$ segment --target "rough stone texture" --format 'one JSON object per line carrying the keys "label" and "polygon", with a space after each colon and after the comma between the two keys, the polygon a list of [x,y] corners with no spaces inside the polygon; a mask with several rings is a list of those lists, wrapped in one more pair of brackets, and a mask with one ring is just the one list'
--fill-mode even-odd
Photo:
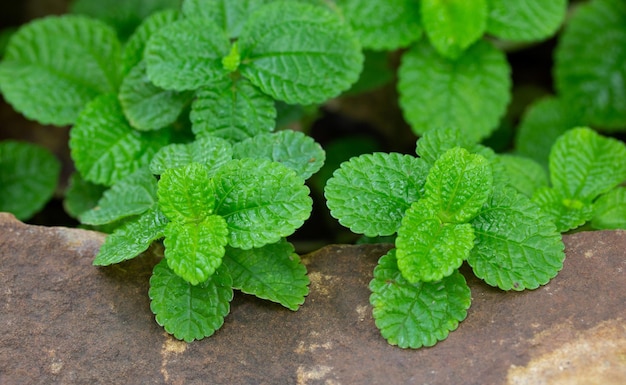
{"label": "rough stone texture", "polygon": [[147,294],[149,276],[160,250],[110,268],[95,268],[90,263],[103,239],[102,234],[74,229],[26,226],[7,214],[0,214],[0,384],[377,384],[626,384],[626,232],[614,231],[575,234],[566,237],[567,257],[562,273],[549,284],[533,292],[504,293],[487,286],[466,273],[475,299],[466,320],[444,341],[429,349],[405,350],[390,346],[379,334],[372,319],[367,286],[377,259],[388,250],[389,245],[357,246],[329,246],[304,257],[312,282],[310,295],[301,310],[294,313],[269,302],[238,294],[224,325],[213,337],[186,345],[167,335],[154,321]]}

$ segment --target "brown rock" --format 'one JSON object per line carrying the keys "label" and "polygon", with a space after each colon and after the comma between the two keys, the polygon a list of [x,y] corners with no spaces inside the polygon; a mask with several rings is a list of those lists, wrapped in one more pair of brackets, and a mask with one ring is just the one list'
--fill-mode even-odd
{"label": "brown rock", "polygon": [[238,293],[223,327],[213,337],[189,344],[171,338],[154,322],[147,295],[149,274],[159,255],[159,248],[131,261],[104,269],[90,266],[104,235],[75,229],[26,226],[7,214],[0,214],[0,286],[2,293],[0,320],[0,384],[384,384],[626,384],[626,231],[579,233],[565,237],[567,257],[563,271],[549,284],[533,292],[505,293],[487,286],[467,273],[474,300],[466,320],[444,341],[429,349],[405,350],[387,345],[372,321],[368,285],[376,261],[390,246],[329,246],[304,257],[312,282],[310,295],[301,310],[295,313],[268,302]]}

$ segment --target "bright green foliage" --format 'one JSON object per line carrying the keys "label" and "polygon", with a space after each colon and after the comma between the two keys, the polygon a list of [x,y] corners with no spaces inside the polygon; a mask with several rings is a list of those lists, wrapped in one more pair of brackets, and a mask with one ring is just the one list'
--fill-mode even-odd
{"label": "bright green foliage", "polygon": [[560,234],[548,216],[527,197],[510,188],[500,188],[495,190],[487,205],[472,222],[476,237],[476,244],[468,260],[476,275],[487,283],[505,290],[515,290],[534,289],[546,283],[561,270],[565,256]]}
{"label": "bright green foliage", "polygon": [[328,181],[325,190],[325,196],[333,217],[337,218],[342,225],[348,227],[355,233],[361,233],[371,237],[381,235],[390,235],[395,233],[400,226],[403,215],[413,202],[417,201],[420,197],[428,170],[428,165],[423,161],[412,156],[396,154],[373,153],[353,158],[341,166]]}
{"label": "bright green foliage", "polygon": [[516,150],[517,154],[530,158],[542,165],[547,170],[550,151],[554,143],[563,133],[572,128],[578,126],[582,123],[582,118],[577,116],[579,111],[571,108],[565,104],[562,100],[554,97],[543,98],[532,104],[524,114],[517,130],[516,145]]}
{"label": "bright green foliage", "polygon": [[209,20],[192,18],[178,20],[163,27],[153,34],[146,46],[144,55],[148,68],[148,77],[156,85],[163,88],[180,91],[193,90],[210,84],[225,76],[229,72],[222,67],[222,58],[230,52],[230,43],[224,31],[214,23]]}
{"label": "bright green foliage", "polygon": [[132,127],[139,130],[158,130],[167,126],[175,122],[186,106],[191,103],[193,94],[189,92],[178,92],[169,90],[165,90],[154,85],[147,77],[145,62],[142,61],[132,68],[121,84],[119,95],[119,100],[126,116]]}
{"label": "bright green foliage", "polygon": [[435,50],[427,44],[423,42],[415,45],[403,56],[398,75],[399,79],[398,88],[400,95],[399,103],[407,120],[416,134],[422,134],[429,130],[451,127],[462,128],[463,134],[475,141],[486,137],[495,129],[504,113],[510,98],[509,92],[511,84],[510,69],[504,54],[486,42],[480,42],[467,49],[456,61],[446,59],[437,54]]}
{"label": "bright green foliage", "polygon": [[117,263],[134,258],[149,248],[153,241],[163,237],[166,226],[168,222],[162,212],[156,208],[152,208],[137,217],[128,221],[118,228],[110,235],[105,240],[93,262],[94,265],[99,265],[103,266]]}
{"label": "bright green foliage", "polygon": [[555,77],[558,92],[570,110],[583,110],[586,123],[608,128],[622,129],[626,124],[626,65],[626,3],[622,0],[594,0],[580,6],[567,25],[555,52]]}
{"label": "bright green foliage", "polygon": [[82,224],[99,225],[110,223],[131,216],[140,214],[153,207],[156,203],[157,182],[154,177],[147,169],[143,168],[117,181],[109,190],[105,191],[95,207],[88,211],[82,213],[79,218]]}
{"label": "bright green foliage", "polygon": [[69,179],[69,184],[65,192],[65,197],[63,204],[65,211],[72,217],[77,218],[85,212],[95,207],[105,191],[108,189],[104,186],[92,183],[85,180],[81,177],[80,173],[74,172]]}
{"label": "bright green foliage", "polygon": [[514,1],[500,0],[487,0],[489,12],[487,23],[487,32],[503,40],[522,41],[532,41],[545,39],[553,35],[557,30],[565,17],[567,6],[567,0],[518,0]]}
{"label": "bright green foliage", "polygon": [[499,156],[499,160],[506,170],[508,177],[508,184],[528,197],[532,197],[535,191],[540,188],[548,185],[548,176],[545,170],[540,164],[533,160],[528,158],[519,156],[506,154]]}
{"label": "bright green foliage", "polygon": [[409,282],[413,283],[437,281],[452,274],[469,255],[470,251],[474,245],[474,233],[471,225],[464,223],[459,224],[443,222],[437,214],[437,210],[429,199],[421,199],[411,206],[406,212],[396,240],[396,252],[398,267],[405,279]]}
{"label": "bright green foliage", "polygon": [[622,187],[614,189],[597,199],[594,204],[594,214],[590,225],[595,229],[626,229],[626,188]]}
{"label": "bright green foliage", "polygon": [[14,141],[2,141],[0,145],[0,212],[11,212],[20,220],[28,219],[42,208],[51,198],[57,186],[61,169],[61,165],[57,158],[46,149],[33,144]]}
{"label": "bright green foliage", "polygon": [[472,138],[465,135],[461,129],[457,127],[446,127],[441,129],[427,130],[417,142],[416,148],[416,152],[418,156],[432,166],[445,152],[455,147],[465,148],[471,152],[479,152],[480,148]]}
{"label": "bright green foliage", "polygon": [[208,168],[202,164],[196,163],[192,163],[183,167],[173,168],[167,170],[162,174],[158,184],[158,189],[157,193],[160,208],[166,216],[172,221],[184,223],[198,223],[204,220],[213,213],[216,203],[215,191],[212,184],[209,181]]}
{"label": "bright green foliage", "polygon": [[457,271],[442,280],[434,282],[420,282],[413,284],[406,281],[398,269],[394,249],[380,259],[378,265],[374,271],[374,277],[369,286],[371,291],[370,302],[373,306],[373,315],[377,326],[389,343],[404,348],[418,348],[424,346],[432,346],[447,337],[450,331],[455,330],[460,322],[466,318],[471,299],[471,293],[463,276]]}
{"label": "bright green foliage", "polygon": [[274,100],[269,96],[263,93],[246,79],[240,78],[235,80],[230,77],[226,77],[208,87],[202,88],[197,92],[190,115],[193,132],[200,138],[208,135],[221,137],[235,142],[240,141],[258,134],[270,132],[275,128],[276,110]]}
{"label": "bright green foliage", "polygon": [[63,16],[61,17],[49,17],[31,22],[18,30],[11,38],[0,66],[0,89],[5,99],[17,110],[30,119],[36,120],[43,124],[65,125],[74,123],[79,113],[86,104],[100,94],[110,92],[115,92],[120,82],[119,64],[120,60],[120,45],[114,31],[108,26],[98,21],[79,16]]}
{"label": "bright green foliage", "polygon": [[169,138],[167,132],[147,133],[141,133],[131,128],[124,116],[116,96],[111,94],[107,94],[98,97],[88,105],[81,113],[75,125],[71,130],[69,143],[72,157],[77,169],[86,180],[96,183],[110,186],[118,180],[140,168],[148,165],[151,159],[159,148],[166,144]]}
{"label": "bright green foliage", "polygon": [[184,220],[175,220],[167,224],[164,233],[165,256],[169,267],[179,276],[193,285],[206,281],[222,263],[222,259],[224,255],[228,232],[227,225],[222,217],[215,215],[210,215],[200,219],[191,218]]}
{"label": "bright green foliage", "polygon": [[233,146],[233,156],[235,159],[248,158],[267,159],[280,163],[296,172],[296,174],[306,180],[320,169],[324,163],[325,157],[324,151],[319,144],[315,142],[312,138],[300,132],[289,130],[285,130],[274,133],[260,134],[238,143]]}
{"label": "bright green foliage", "polygon": [[150,308],[156,316],[156,321],[169,333],[173,334],[176,338],[183,339],[188,342],[210,336],[223,325],[224,317],[230,312],[230,302],[233,298],[232,281],[231,277],[224,265],[206,281],[195,286],[186,281],[174,273],[167,265],[165,259],[155,266],[150,282],[149,296],[151,300]]}
{"label": "bright green foliage", "polygon": [[336,0],[336,2],[364,48],[376,50],[392,50],[407,46],[421,37],[422,33],[420,22],[419,3],[413,0],[397,0],[375,1],[351,0]]}
{"label": "bright green foliage", "polygon": [[306,267],[300,262],[300,258],[294,252],[294,248],[292,244],[284,240],[255,249],[246,250],[227,248],[224,262],[228,267],[233,279],[233,287],[245,293],[276,302],[294,311],[302,305],[308,292],[309,279],[306,274]]}
{"label": "bright green foliage", "polygon": [[548,187],[544,187],[535,191],[531,199],[540,206],[543,211],[548,214],[557,227],[558,231],[563,232],[576,228],[582,225],[592,218],[593,214],[593,207],[591,203],[575,199],[571,199],[563,198],[558,190]]}
{"label": "bright green foliage", "polygon": [[167,169],[185,166],[191,163],[198,163],[208,167],[207,173],[210,177],[217,169],[232,159],[232,148],[229,142],[218,137],[212,137],[208,136],[187,144],[170,144],[160,149],[155,155],[150,164],[150,169],[154,174],[159,175],[163,174]]}
{"label": "bright green foliage", "polygon": [[277,242],[282,238],[292,234],[309,217],[312,207],[312,201],[309,195],[309,189],[304,184],[304,180],[293,171],[278,163],[266,160],[245,158],[240,160],[232,160],[219,169],[214,176],[215,194],[218,198],[214,213],[223,217],[228,224],[229,236],[228,244],[233,247],[244,249],[254,248]]}
{"label": "bright green foliage", "polygon": [[482,207],[492,192],[493,180],[491,168],[486,158],[476,154],[470,154],[467,150],[457,147],[447,151],[435,162],[428,175],[424,189],[424,198],[430,201],[430,205],[435,210],[435,214],[445,223],[464,223],[472,219]]}
{"label": "bright green foliage", "polygon": [[457,59],[471,45],[482,37],[487,24],[487,0],[420,0],[421,8],[422,22],[425,32],[434,48],[443,56],[450,59]]}
{"label": "bright green foliage", "polygon": [[211,20],[224,31],[226,31],[228,37],[232,39],[239,37],[244,24],[250,14],[263,5],[273,0],[239,0],[235,1],[229,0],[184,0],[182,6],[182,10],[184,15],[189,18],[201,18]]}

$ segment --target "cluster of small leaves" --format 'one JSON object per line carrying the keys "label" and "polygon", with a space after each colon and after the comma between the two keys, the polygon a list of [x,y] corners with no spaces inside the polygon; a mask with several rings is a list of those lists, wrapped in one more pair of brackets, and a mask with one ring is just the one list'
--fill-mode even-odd
{"label": "cluster of small leaves", "polygon": [[417,142],[417,156],[377,153],[355,157],[341,165],[326,185],[325,194],[332,215],[352,231],[370,236],[383,236],[397,233],[394,249],[380,260],[370,284],[374,318],[382,334],[393,345],[415,348],[433,345],[447,336],[466,316],[471,301],[470,290],[458,269],[466,260],[476,275],[490,285],[506,290],[534,289],[546,283],[560,271],[564,259],[563,244],[555,226],[544,212],[526,196],[509,186],[516,183],[510,179],[501,157],[468,139],[461,130],[430,130]]}
{"label": "cluster of small leaves", "polygon": [[547,39],[555,33],[565,17],[567,1],[520,0],[515,2],[499,0],[335,0],[336,6],[348,21],[361,41],[364,48],[376,50],[392,50],[400,48],[409,48],[403,55],[398,75],[400,103],[406,119],[417,134],[422,134],[428,130],[457,126],[477,140],[486,137],[497,127],[509,101],[511,84],[510,69],[503,52],[484,39],[485,34],[501,40],[526,43]]}

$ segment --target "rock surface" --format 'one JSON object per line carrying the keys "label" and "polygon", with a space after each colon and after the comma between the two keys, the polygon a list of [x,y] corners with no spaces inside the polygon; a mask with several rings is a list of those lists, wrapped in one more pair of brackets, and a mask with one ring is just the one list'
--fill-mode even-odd
{"label": "rock surface", "polygon": [[224,326],[208,339],[187,344],[170,337],[154,322],[147,295],[149,275],[158,258],[157,251],[113,267],[97,268],[90,264],[104,238],[103,234],[75,229],[26,226],[7,214],[0,214],[0,384],[329,384],[626,384],[626,231],[611,231],[573,234],[565,237],[567,257],[563,271],[549,284],[533,292],[505,293],[487,286],[466,273],[474,299],[466,320],[444,341],[429,349],[405,350],[387,345],[372,321],[368,285],[376,261],[390,246],[329,246],[303,257],[311,275],[311,292],[302,308],[296,313],[237,292]]}

